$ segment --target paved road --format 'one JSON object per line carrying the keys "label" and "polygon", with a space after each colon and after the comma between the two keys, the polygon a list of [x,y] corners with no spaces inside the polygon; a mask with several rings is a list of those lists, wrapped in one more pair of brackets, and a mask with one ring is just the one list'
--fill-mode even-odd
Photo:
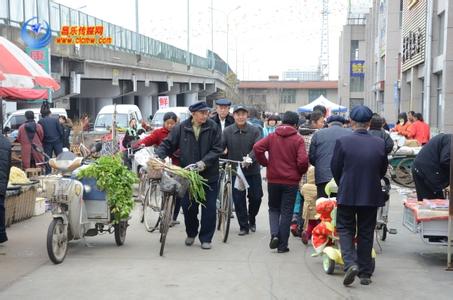
{"label": "paved road", "polygon": [[14,225],[8,231],[10,240],[6,246],[0,246],[0,299],[201,299],[433,299],[453,299],[453,272],[444,271],[446,255],[444,247],[425,245],[418,237],[401,226],[402,211],[401,198],[394,190],[392,194],[390,226],[398,229],[398,235],[389,237],[382,247],[384,252],[378,256],[376,271],[371,286],[361,286],[357,281],[350,289],[342,286],[343,273],[338,269],[334,275],[323,274],[320,258],[311,258],[312,249],[303,245],[298,239],[290,238],[290,253],[279,254],[268,249],[269,240],[266,204],[262,208],[258,220],[256,233],[243,237],[237,236],[238,226],[234,218],[231,238],[227,244],[221,244],[219,235],[215,237],[212,251],[201,250],[199,242],[189,248],[184,245],[185,232],[182,224],[171,229],[167,241],[165,257],[159,257],[158,235],[147,233],[138,221],[137,208],[127,233],[126,245],[119,247],[115,246],[113,234],[89,238],[89,247],[80,242],[71,243],[68,256],[62,265],[54,265],[48,260],[45,245],[46,230],[51,218],[48,214]]}

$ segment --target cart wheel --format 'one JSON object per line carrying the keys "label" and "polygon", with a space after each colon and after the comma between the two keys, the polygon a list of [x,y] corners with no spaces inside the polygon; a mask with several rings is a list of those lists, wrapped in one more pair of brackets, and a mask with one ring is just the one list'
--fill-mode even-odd
{"label": "cart wheel", "polygon": [[55,264],[59,264],[63,262],[67,253],[68,247],[68,238],[67,225],[65,225],[61,219],[53,219],[48,229],[47,238],[47,249],[48,255],[51,261]]}
{"label": "cart wheel", "polygon": [[114,229],[115,241],[117,245],[117,246],[121,246],[124,244],[126,236],[126,232],[128,225],[127,221],[120,221],[120,222],[114,225]]}
{"label": "cart wheel", "polygon": [[330,258],[327,254],[324,253],[322,257],[323,261],[323,270],[324,270],[326,274],[333,274],[335,269],[335,261],[331,259]]}
{"label": "cart wheel", "polygon": [[371,267],[371,272],[374,273],[375,269],[375,265],[376,263],[375,258],[372,258]]}

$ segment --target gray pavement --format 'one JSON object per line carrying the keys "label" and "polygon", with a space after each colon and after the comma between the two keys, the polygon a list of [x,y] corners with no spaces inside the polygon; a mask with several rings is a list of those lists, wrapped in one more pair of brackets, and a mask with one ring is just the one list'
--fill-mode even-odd
{"label": "gray pavement", "polygon": [[88,238],[89,246],[81,242],[72,242],[66,259],[61,265],[53,265],[48,259],[45,246],[47,227],[51,220],[50,213],[11,226],[8,230],[10,241],[0,248],[0,299],[201,299],[435,299],[453,299],[452,293],[453,272],[445,272],[446,247],[426,245],[414,234],[401,226],[402,214],[401,196],[394,190],[391,198],[390,227],[398,228],[398,234],[389,236],[387,241],[382,244],[383,251],[378,256],[373,282],[370,286],[361,286],[357,279],[351,288],[342,287],[343,272],[338,269],[334,275],[326,275],[322,270],[321,259],[311,257],[312,248],[304,246],[299,239],[290,237],[290,253],[278,254],[268,248],[269,237],[267,215],[267,199],[263,199],[263,204],[257,223],[257,232],[244,237],[236,236],[239,230],[236,219],[232,220],[231,236],[227,244],[220,243],[220,235],[215,235],[212,251],[201,250],[198,240],[191,248],[184,245],[185,232],[183,223],[170,230],[164,258],[159,256],[158,233],[147,233],[138,219],[139,211],[137,207],[128,230],[125,246],[116,247],[113,235],[106,235]]}

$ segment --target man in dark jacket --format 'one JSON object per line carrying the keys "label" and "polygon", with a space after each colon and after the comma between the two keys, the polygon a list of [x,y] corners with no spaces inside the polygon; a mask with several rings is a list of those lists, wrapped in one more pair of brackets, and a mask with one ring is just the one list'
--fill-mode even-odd
{"label": "man in dark jacket", "polygon": [[[263,195],[261,182],[260,167],[253,152],[253,146],[260,138],[260,134],[259,129],[247,123],[248,109],[244,106],[236,106],[233,113],[235,123],[227,128],[223,131],[222,145],[224,149],[227,149],[227,159],[239,161],[243,161],[243,172],[249,186],[247,191],[249,200],[249,207],[247,213],[246,191],[241,191],[235,188],[233,190],[233,199],[236,213],[240,228],[239,236],[247,235],[250,229],[254,233],[256,230],[256,216],[258,213]],[[236,176],[235,180],[239,180]]]}
{"label": "man in dark jacket", "polygon": [[[55,152],[55,156],[57,156],[62,152],[63,144],[63,131],[62,127],[59,122],[58,118],[51,117],[51,112],[48,103],[44,102],[42,106],[40,111],[42,118],[38,123],[43,127],[44,135],[43,144],[44,152],[48,155],[46,156],[52,157]],[[49,174],[51,170],[50,166],[46,165],[46,174]]]}
{"label": "man in dark jacket", "polygon": [[[308,170],[308,161],[303,138],[299,135],[297,131],[299,119],[297,113],[288,111],[284,115],[282,121],[283,125],[279,126],[274,133],[257,142],[253,148],[257,159],[259,163],[267,168],[268,191],[269,197],[269,218],[271,234],[270,248],[274,249],[278,248],[278,253],[284,253],[289,251],[288,246],[288,241],[290,230],[290,225],[299,182],[302,176]],[[266,157],[265,152],[268,152],[268,158]]]}
{"label": "man in dark jacket", "polygon": [[8,241],[5,229],[5,196],[7,188],[11,164],[11,144],[8,139],[1,135],[0,136],[0,244]]}
{"label": "man in dark jacket", "polygon": [[383,125],[384,119],[377,114],[374,114],[370,122],[369,132],[371,135],[376,136],[383,139],[385,144],[385,150],[387,154],[391,153],[393,149],[394,145],[394,142],[388,133],[383,129]]}
{"label": "man in dark jacket", "polygon": [[330,166],[334,148],[335,146],[336,140],[344,136],[351,134],[351,130],[343,127],[345,120],[342,116],[334,115],[327,118],[328,127],[317,131],[312,137],[309,150],[309,163],[315,167],[315,181],[317,188],[318,198],[327,196],[325,192],[325,185],[333,178]]}
{"label": "man in dark jacket", "polygon": [[418,200],[421,201],[424,199],[445,199],[443,189],[449,185],[450,177],[451,142],[452,134],[438,134],[427,143],[421,150],[416,157],[413,164],[412,169]]}
{"label": "man in dark jacket", "polygon": [[201,101],[193,104],[189,107],[192,117],[175,126],[172,130],[167,138],[159,146],[155,152],[159,158],[163,158],[170,156],[180,148],[180,166],[184,167],[195,164],[197,169],[200,173],[207,181],[208,186],[205,187],[206,199],[205,205],[202,209],[201,226],[199,233],[198,232],[199,223],[198,216],[198,205],[194,202],[190,202],[188,194],[182,200],[187,237],[185,243],[188,246],[193,245],[195,238],[198,234],[202,249],[211,249],[211,242],[215,231],[216,221],[216,209],[217,185],[219,174],[219,157],[222,153],[221,136],[221,129],[216,123],[209,118],[209,108],[205,102]]}
{"label": "man in dark jacket", "polygon": [[[344,267],[346,271],[343,283],[346,287],[354,282],[355,276],[359,276],[361,284],[367,285],[371,282],[370,278],[373,272],[371,255],[372,251],[374,229],[376,225],[377,208],[384,205],[384,194],[381,187],[381,179],[385,176],[388,165],[387,155],[385,151],[384,141],[380,138],[370,135],[367,130],[373,113],[368,107],[360,105],[353,108],[350,115],[352,125],[354,133],[339,138],[336,142],[331,163],[331,169],[335,180],[338,185],[337,204],[337,231],[339,235],[342,256],[345,263]],[[357,235],[357,247],[353,244]]]}
{"label": "man in dark jacket", "polygon": [[216,122],[221,128],[222,133],[223,132],[225,128],[231,125],[235,122],[233,117],[229,114],[229,112],[231,105],[231,101],[227,99],[218,99],[214,102],[216,103],[216,112],[215,116],[212,117],[212,120]]}

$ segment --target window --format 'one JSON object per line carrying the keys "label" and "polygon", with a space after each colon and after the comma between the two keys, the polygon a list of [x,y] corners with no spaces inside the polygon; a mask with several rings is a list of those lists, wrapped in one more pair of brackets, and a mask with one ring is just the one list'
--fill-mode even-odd
{"label": "window", "polygon": [[55,31],[59,32],[61,28],[60,25],[60,15],[59,4],[58,4],[54,2],[50,2],[50,25],[53,31]]}
{"label": "window", "polygon": [[[6,0],[0,0],[0,18],[8,19],[8,2],[10,1]],[[3,23],[4,22],[0,20],[0,22],[1,22]]]}
{"label": "window", "polygon": [[365,104],[364,103],[364,99],[362,98],[350,98],[349,109],[351,110],[356,106]]}
{"label": "window", "polygon": [[281,92],[280,99],[280,103],[288,103],[288,104],[292,103],[296,103],[296,90],[284,90]]}
{"label": "window", "polygon": [[[437,126],[435,126],[439,129],[441,128],[443,121],[443,99],[442,80],[442,73],[438,73],[440,74],[436,74],[437,84]],[[428,120],[424,120],[428,123],[430,121]]]}
{"label": "window", "polygon": [[444,40],[445,14],[443,11],[439,16],[438,14],[438,21],[439,27],[438,29],[439,33],[438,48],[438,55],[442,55],[443,54],[444,46]]}
{"label": "window", "polygon": [[351,43],[351,48],[350,59],[353,60],[358,60],[359,58],[359,41],[357,40],[352,40]]}
{"label": "window", "polygon": [[363,92],[364,90],[364,78],[362,77],[350,77],[350,92]]}
{"label": "window", "polygon": [[309,102],[311,102],[315,100],[320,96],[322,95],[326,97],[327,96],[327,92],[326,89],[309,89]]}

